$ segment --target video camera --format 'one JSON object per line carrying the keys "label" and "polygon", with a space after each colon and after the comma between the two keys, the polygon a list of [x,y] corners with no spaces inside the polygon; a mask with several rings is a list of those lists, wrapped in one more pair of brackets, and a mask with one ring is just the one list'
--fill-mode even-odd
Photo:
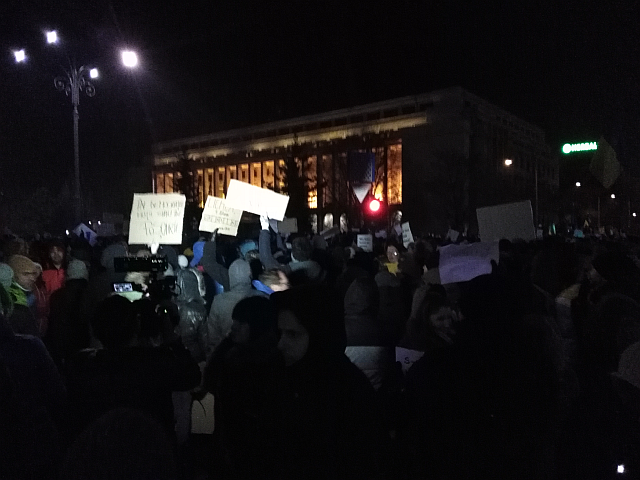
{"label": "video camera", "polygon": [[137,272],[150,273],[148,280],[148,293],[151,300],[155,303],[159,303],[165,300],[170,300],[174,296],[175,280],[175,276],[164,276],[160,278],[158,277],[168,269],[168,262],[166,256],[153,255],[145,257],[118,257],[114,258],[114,265],[115,271],[120,273]]}

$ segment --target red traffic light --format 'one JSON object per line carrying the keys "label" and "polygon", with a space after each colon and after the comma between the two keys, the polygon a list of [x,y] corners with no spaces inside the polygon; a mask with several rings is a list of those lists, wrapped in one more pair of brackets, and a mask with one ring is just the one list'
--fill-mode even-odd
{"label": "red traffic light", "polygon": [[375,199],[374,199],[369,202],[368,207],[371,212],[377,212],[379,211],[381,207],[381,203],[379,200]]}

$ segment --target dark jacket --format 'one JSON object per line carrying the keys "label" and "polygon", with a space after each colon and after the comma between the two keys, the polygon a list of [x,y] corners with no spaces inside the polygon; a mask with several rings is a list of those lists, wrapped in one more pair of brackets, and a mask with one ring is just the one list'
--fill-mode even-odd
{"label": "dark jacket", "polygon": [[45,342],[54,359],[58,364],[64,359],[77,352],[90,346],[90,330],[88,319],[82,315],[82,302],[88,283],[85,279],[71,279],[66,282],[65,286],[53,293],[50,299],[49,327],[45,338]]}
{"label": "dark jacket", "polygon": [[137,409],[147,412],[161,423],[170,435],[175,436],[172,397],[172,391],[187,391],[200,385],[200,369],[180,340],[172,344],[159,347],[130,347],[115,349],[84,350],[68,361],[67,372],[71,418],[75,431],[80,431],[96,418],[110,410],[123,407]]}
{"label": "dark jacket", "polygon": [[196,361],[200,362],[206,360],[206,351],[208,342],[207,325],[207,319],[205,302],[199,291],[198,279],[195,272],[191,269],[182,269],[177,272],[176,285],[179,291],[179,294],[175,301],[178,308],[180,319],[177,330],[185,346],[189,350]]}
{"label": "dark jacket", "polygon": [[259,249],[260,259],[266,270],[278,268],[282,270],[289,276],[293,276],[300,279],[300,283],[314,283],[321,282],[324,278],[324,272],[319,264],[315,260],[296,261],[292,261],[286,264],[279,263],[273,256],[271,252],[270,233],[268,230],[261,230],[259,238]]}

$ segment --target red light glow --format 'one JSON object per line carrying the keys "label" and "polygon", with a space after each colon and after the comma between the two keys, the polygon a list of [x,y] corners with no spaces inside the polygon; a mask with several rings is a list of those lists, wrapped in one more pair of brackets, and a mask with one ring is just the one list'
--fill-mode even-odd
{"label": "red light glow", "polygon": [[376,212],[380,209],[381,205],[380,201],[379,201],[375,199],[369,203],[369,208],[372,212]]}

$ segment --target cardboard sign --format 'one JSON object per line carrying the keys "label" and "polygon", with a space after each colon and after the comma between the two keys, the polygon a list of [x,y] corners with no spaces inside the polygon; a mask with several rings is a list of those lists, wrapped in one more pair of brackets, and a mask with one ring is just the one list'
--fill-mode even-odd
{"label": "cardboard sign", "polygon": [[277,228],[276,232],[286,236],[287,235],[293,233],[297,233],[298,231],[297,218],[286,218],[282,221],[277,221]]}
{"label": "cardboard sign", "polygon": [[357,247],[361,248],[364,252],[373,252],[373,238],[371,234],[357,234]]}
{"label": "cardboard sign", "polygon": [[512,203],[480,208],[476,210],[479,228],[479,232],[482,242],[494,242],[503,239],[513,240],[520,239],[527,241],[535,240],[535,231],[531,203],[528,199],[527,201]]}
{"label": "cardboard sign", "polygon": [[91,246],[94,246],[97,241],[97,234],[90,228],[83,223],[81,223],[72,231],[80,237],[84,238],[88,241]]}
{"label": "cardboard sign", "polygon": [[396,358],[396,362],[400,362],[402,367],[402,371],[405,375],[412,365],[417,361],[424,356],[424,352],[404,348],[400,347],[396,347],[395,350]]}
{"label": "cardboard sign", "polygon": [[404,247],[407,248],[409,244],[414,242],[414,239],[411,231],[409,222],[404,222],[401,227],[402,231],[402,238]]}
{"label": "cardboard sign", "polygon": [[208,196],[203,212],[199,227],[199,231],[212,232],[218,229],[218,233],[231,236],[236,236],[243,211],[229,207],[226,199],[210,196]]}
{"label": "cardboard sign", "polygon": [[182,244],[183,219],[186,201],[185,195],[170,193],[168,194],[134,194],[129,231],[129,244]]}
{"label": "cardboard sign", "polygon": [[279,194],[271,190],[261,188],[236,180],[231,179],[228,189],[226,199],[229,206],[251,213],[259,215],[265,215],[270,218],[282,221],[284,218],[289,200],[288,196]]}
{"label": "cardboard sign", "polygon": [[442,285],[453,283],[469,281],[479,276],[489,274],[492,272],[491,260],[499,262],[499,250],[497,242],[491,243],[482,242],[463,245],[456,245],[452,244],[439,248],[440,256],[439,271]]}

